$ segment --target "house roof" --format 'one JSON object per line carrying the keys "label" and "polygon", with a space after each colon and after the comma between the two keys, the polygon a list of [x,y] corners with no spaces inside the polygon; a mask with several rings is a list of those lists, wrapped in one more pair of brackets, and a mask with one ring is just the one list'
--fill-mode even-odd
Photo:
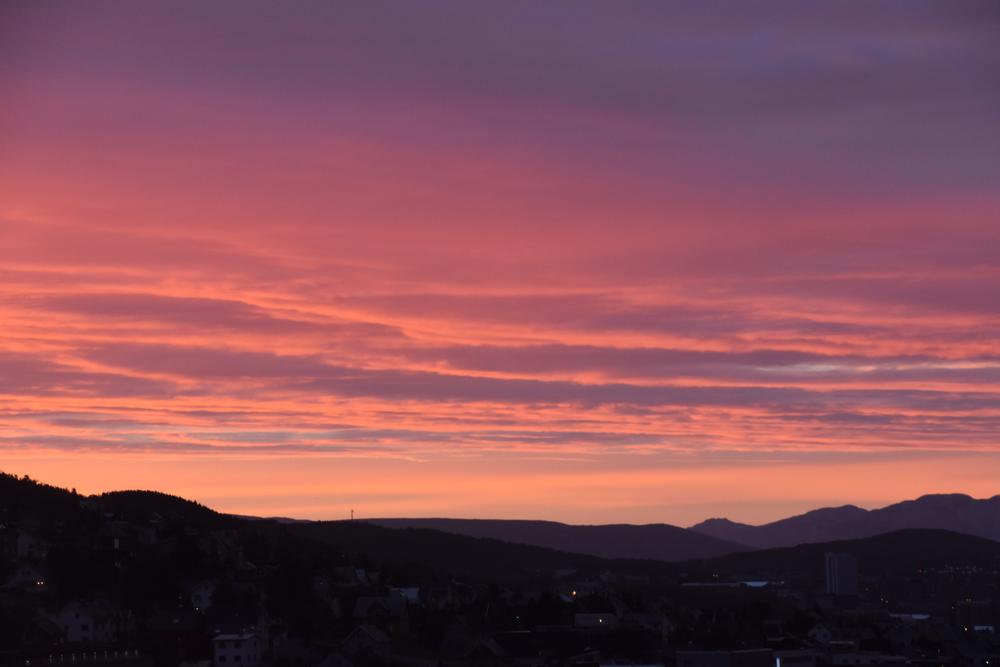
{"label": "house roof", "polygon": [[238,634],[219,634],[213,637],[213,641],[243,640],[251,639],[256,637],[255,633],[242,633]]}

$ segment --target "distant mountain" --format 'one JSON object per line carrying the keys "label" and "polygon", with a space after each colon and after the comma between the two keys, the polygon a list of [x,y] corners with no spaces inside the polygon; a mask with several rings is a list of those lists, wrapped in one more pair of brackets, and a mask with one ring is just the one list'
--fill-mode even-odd
{"label": "distant mountain", "polygon": [[[910,559],[939,555],[943,560],[975,562],[978,557],[992,558],[1000,541],[1000,496],[980,501],[964,495],[931,495],[870,511],[853,506],[822,509],[757,527],[714,518],[689,529],[663,524],[577,526],[545,521],[438,519],[377,519],[369,521],[310,522],[285,519],[260,519],[220,514],[196,502],[153,491],[125,491],[86,496],[28,479],[0,473],[0,523],[22,524],[44,532],[56,525],[71,526],[79,533],[96,530],[100,524],[111,520],[146,526],[156,517],[158,525],[185,526],[205,533],[222,530],[269,542],[291,537],[339,548],[342,552],[368,556],[381,561],[417,563],[443,571],[501,579],[506,567],[522,575],[568,568],[594,570],[613,569],[666,573],[664,561],[703,562],[742,568],[761,562],[781,566],[787,556],[778,547],[808,545],[791,553],[816,555],[826,550],[845,548],[828,542],[862,540],[850,549],[873,549],[864,558]],[[745,553],[755,548],[768,550],[758,553]]]}
{"label": "distant mountain", "polygon": [[938,529],[906,529],[853,540],[843,540],[745,552],[683,564],[689,573],[724,573],[729,575],[756,576],[783,575],[793,573],[808,574],[822,579],[825,554],[829,552],[851,553],[857,558],[859,570],[862,574],[874,576],[950,566],[976,566],[990,570],[1000,567],[1000,543],[984,538]]}
{"label": "distant mountain", "polygon": [[859,519],[867,514],[867,510],[851,505],[839,507],[819,509],[764,525],[757,526],[734,522],[721,518],[710,519],[688,529],[723,540],[736,541],[758,549],[763,549],[836,539],[846,539],[865,536],[861,534],[845,534],[840,530],[843,525]]}
{"label": "distant mountain", "polygon": [[1000,541],[1000,496],[979,500],[963,494],[924,495],[916,500],[906,501],[875,510],[866,510],[852,505],[820,509],[759,526],[738,523],[723,519],[709,519],[688,529],[718,539],[741,543],[753,547],[763,549],[809,543],[860,538],[906,529],[943,529]]}
{"label": "distant mountain", "polygon": [[648,559],[675,561],[712,557],[747,550],[746,545],[666,524],[633,525],[627,524],[595,525],[572,525],[548,521],[514,520],[486,520],[430,518],[426,519],[371,519],[368,523],[391,528],[412,528],[429,529],[461,535],[543,547],[564,552],[590,555],[605,558]]}

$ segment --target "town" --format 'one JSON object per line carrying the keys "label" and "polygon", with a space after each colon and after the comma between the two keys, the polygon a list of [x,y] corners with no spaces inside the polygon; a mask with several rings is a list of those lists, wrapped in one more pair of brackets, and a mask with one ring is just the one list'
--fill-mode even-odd
{"label": "town", "polygon": [[[89,497],[4,474],[0,496],[0,665],[52,665],[321,666],[358,665],[667,665],[679,667],[814,667],[822,665],[904,665],[984,667],[1000,664],[1000,640],[996,633],[1000,576],[1000,543],[943,531],[904,531],[858,541],[769,550],[684,562],[608,560],[425,530],[383,528],[362,522],[286,522],[226,516],[180,498],[147,492],[122,492]],[[459,571],[442,571],[442,562]]]}

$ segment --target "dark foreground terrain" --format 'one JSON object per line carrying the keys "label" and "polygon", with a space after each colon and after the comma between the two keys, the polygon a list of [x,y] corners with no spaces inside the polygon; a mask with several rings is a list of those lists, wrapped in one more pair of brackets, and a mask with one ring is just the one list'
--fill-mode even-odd
{"label": "dark foreground terrain", "polygon": [[177,497],[135,490],[88,497],[11,475],[0,475],[0,665],[95,664],[150,665],[561,665],[648,664],[706,667],[906,664],[1000,666],[996,600],[1000,599],[1000,544],[984,538],[940,530],[897,530],[862,539],[735,553],[684,561],[611,559],[422,528],[391,528],[363,522],[293,522],[229,516]]}

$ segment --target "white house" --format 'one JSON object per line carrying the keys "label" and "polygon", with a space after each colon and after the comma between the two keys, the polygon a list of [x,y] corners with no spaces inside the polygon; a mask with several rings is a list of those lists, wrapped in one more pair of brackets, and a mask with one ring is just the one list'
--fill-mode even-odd
{"label": "white house", "polygon": [[75,601],[68,603],[58,610],[47,615],[50,619],[62,629],[65,640],[72,643],[83,642],[106,642],[116,640],[115,610],[110,602],[102,601],[93,601],[85,602]]}
{"label": "white house", "polygon": [[259,638],[256,632],[247,632],[238,634],[221,634],[213,637],[213,667],[232,667],[233,665],[255,667],[260,664],[261,647]]}

